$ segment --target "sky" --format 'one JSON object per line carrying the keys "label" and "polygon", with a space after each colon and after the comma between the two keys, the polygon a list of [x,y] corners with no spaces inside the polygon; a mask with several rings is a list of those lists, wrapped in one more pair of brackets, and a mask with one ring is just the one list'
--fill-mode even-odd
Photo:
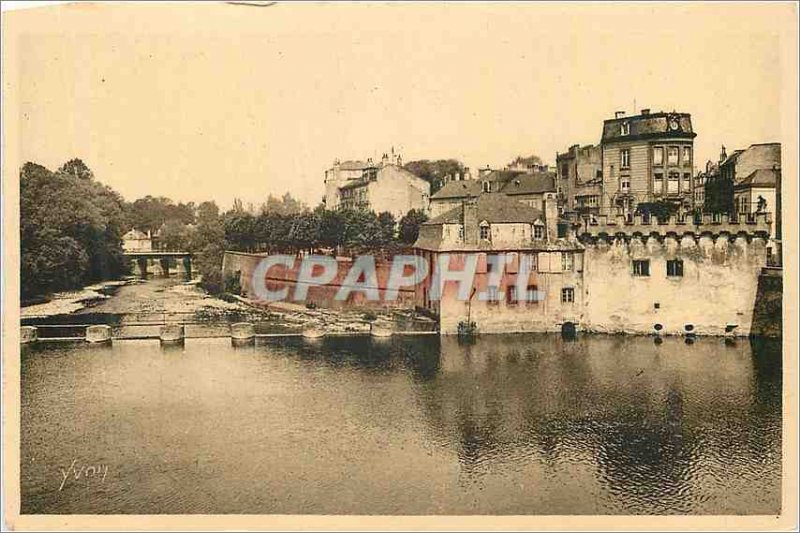
{"label": "sky", "polygon": [[195,5],[70,5],[4,14],[4,24],[13,29],[14,79],[18,81],[19,120],[15,145],[19,161],[34,161],[53,169],[75,156],[84,160],[99,179],[131,200],[147,195],[197,202],[212,199],[225,208],[236,198],[258,205],[270,194],[289,192],[313,206],[322,198],[324,171],[336,160],[375,158],[394,147],[406,160],[458,158],[471,167],[504,165],[518,155],[536,154],[550,162],[572,144],[599,143],[602,123],[620,109],[630,114],[642,108],[691,113],[695,132],[695,162],[717,158],[722,143],[730,150],[761,142],[781,141],[781,131],[796,118],[781,111],[787,44],[777,28],[796,16],[795,7],[785,4],[421,4],[277,4],[267,7],[215,3]]}

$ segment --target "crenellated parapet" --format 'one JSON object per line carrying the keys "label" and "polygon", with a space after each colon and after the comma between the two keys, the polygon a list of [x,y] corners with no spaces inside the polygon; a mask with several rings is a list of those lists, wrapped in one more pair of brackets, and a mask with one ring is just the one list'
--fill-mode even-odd
{"label": "crenellated parapet", "polygon": [[689,216],[681,217],[674,215],[667,220],[662,221],[653,216],[648,217],[640,215],[629,217],[622,215],[613,216],[597,215],[593,220],[582,223],[576,230],[576,234],[581,242],[588,243],[594,242],[598,239],[611,240],[621,237],[628,239],[635,236],[642,237],[654,236],[660,239],[670,236],[678,238],[689,237],[696,239],[705,236],[715,239],[723,235],[732,240],[740,236],[750,239],[754,238],[765,239],[769,237],[772,220],[770,213],[755,213],[748,215],[741,215],[734,217],[727,214],[717,215],[706,214],[699,218]]}

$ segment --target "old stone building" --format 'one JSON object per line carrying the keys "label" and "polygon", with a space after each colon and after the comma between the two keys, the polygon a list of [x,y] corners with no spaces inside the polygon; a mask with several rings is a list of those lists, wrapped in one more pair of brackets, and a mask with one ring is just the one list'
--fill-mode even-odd
{"label": "old stone building", "polygon": [[544,194],[556,192],[555,173],[547,171],[540,171],[532,172],[504,169],[506,170],[491,170],[481,173],[477,179],[470,179],[449,181],[431,197],[430,216],[436,217],[460,205],[466,200],[476,198],[484,194],[500,193],[530,206],[542,209]]}
{"label": "old stone building", "polygon": [[615,118],[604,121],[601,143],[602,159],[603,192],[600,203],[600,211],[604,214],[633,214],[638,204],[646,202],[668,201],[688,209],[692,204],[691,187],[693,168],[693,141],[696,135],[692,127],[691,117],[688,113],[666,112],[651,113],[649,109],[643,109],[639,115],[626,116],[624,112],[617,112]]}
{"label": "old stone building", "polygon": [[150,231],[145,233],[135,228],[134,227],[122,236],[122,244],[124,252],[148,252],[153,250],[153,239]]}
{"label": "old stone building", "polygon": [[581,215],[599,214],[602,192],[602,151],[600,145],[589,145],[585,146],[573,145],[564,153],[558,153],[556,159],[557,181],[559,205],[562,213],[573,213]]}
{"label": "old stone building", "polygon": [[[776,209],[778,190],[774,187],[775,174],[781,165],[781,143],[763,143],[752,145],[745,149],[734,150],[729,156],[723,146],[720,155],[718,170],[707,177],[705,188],[705,211],[711,213],[742,213],[753,212],[749,206],[749,191],[760,189],[770,189],[775,192],[763,191],[762,197],[768,202],[763,209],[774,213]],[[764,181],[772,180],[772,186]],[[757,174],[758,170],[767,171]]]}
{"label": "old stone building", "polygon": [[358,161],[335,162],[332,168],[325,172],[325,193],[324,204],[329,209],[347,208],[360,209],[367,209],[377,212],[390,212],[398,219],[413,209],[427,211],[430,199],[430,184],[402,167],[401,157],[392,150],[391,155],[384,154],[380,163],[376,165],[370,158],[366,162]]}
{"label": "old stone building", "polygon": [[[415,248],[432,273],[440,261],[446,261],[454,270],[475,267],[468,298],[460,298],[457,284],[430,276],[417,287],[417,306],[438,316],[440,331],[444,334],[457,334],[460,324],[476,323],[479,332],[496,333],[512,331],[557,331],[564,323],[576,321],[581,304],[580,280],[583,268],[582,248],[559,221],[555,193],[545,194],[543,209],[514,200],[501,192],[483,194],[423,224]],[[523,261],[533,267],[525,279],[518,277],[524,274]]]}

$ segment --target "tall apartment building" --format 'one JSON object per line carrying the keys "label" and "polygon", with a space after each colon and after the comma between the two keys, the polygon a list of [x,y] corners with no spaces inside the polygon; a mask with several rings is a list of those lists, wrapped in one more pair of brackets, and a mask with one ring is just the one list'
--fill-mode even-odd
{"label": "tall apartment building", "polygon": [[562,213],[597,214],[599,210],[602,193],[602,151],[600,145],[592,145],[582,146],[576,144],[572,146],[564,153],[557,154],[556,158],[557,182],[557,190],[560,209]]}
{"label": "tall apartment building", "polygon": [[640,115],[626,116],[624,112],[617,112],[615,118],[604,121],[601,143],[602,157],[602,196],[600,200],[600,211],[609,214],[626,214],[634,212],[638,204],[664,200],[676,203],[681,207],[690,208],[692,203],[691,189],[693,169],[693,141],[696,135],[692,127],[691,117],[689,113],[665,112],[651,113],[649,109],[642,109]]}

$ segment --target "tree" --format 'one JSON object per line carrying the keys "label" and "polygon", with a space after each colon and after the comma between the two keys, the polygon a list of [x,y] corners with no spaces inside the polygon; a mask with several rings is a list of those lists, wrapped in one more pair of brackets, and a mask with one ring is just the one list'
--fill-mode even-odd
{"label": "tree", "polygon": [[530,168],[534,166],[539,166],[543,165],[543,160],[538,156],[534,154],[527,156],[518,156],[511,162],[509,166],[520,166],[526,168]]}
{"label": "tree", "polygon": [[328,210],[323,207],[319,207],[314,211],[317,211],[319,220],[319,241],[321,246],[325,246],[333,248],[338,248],[344,244],[345,226],[345,222],[343,214],[337,210]]}
{"label": "tree", "polygon": [[636,208],[636,213],[655,217],[659,220],[667,220],[678,212],[679,205],[675,203],[663,200],[652,202],[643,202],[638,204]]}
{"label": "tree", "polygon": [[431,195],[439,190],[444,183],[444,178],[449,175],[454,175],[463,173],[465,169],[464,165],[460,161],[453,159],[431,161],[427,160],[410,161],[403,166],[408,171],[429,182],[431,186]]}
{"label": "tree", "polygon": [[290,193],[287,192],[280,198],[274,196],[270,194],[267,199],[267,200],[261,207],[261,213],[272,213],[284,215],[293,215],[307,210],[308,208],[304,203],[292,197]]}
{"label": "tree", "polygon": [[116,192],[94,180],[92,171],[78,159],[73,159],[54,173],[41,165],[26,163],[20,171],[20,218],[22,293],[25,297],[58,290],[76,288],[88,282],[117,277],[125,271],[125,265],[121,244],[121,235],[125,223],[124,202]]}
{"label": "tree", "polygon": [[383,212],[378,215],[377,219],[379,227],[379,245],[384,246],[394,243],[395,238],[395,228],[397,224],[394,216],[389,212]]}
{"label": "tree", "polygon": [[402,243],[410,245],[416,241],[419,235],[419,231],[420,227],[428,218],[424,211],[417,209],[412,209],[404,216],[399,220],[399,238]]}
{"label": "tree", "polygon": [[296,250],[306,250],[313,251],[313,248],[319,245],[319,235],[320,221],[316,213],[305,211],[290,216],[290,228],[288,238],[289,244]]}

